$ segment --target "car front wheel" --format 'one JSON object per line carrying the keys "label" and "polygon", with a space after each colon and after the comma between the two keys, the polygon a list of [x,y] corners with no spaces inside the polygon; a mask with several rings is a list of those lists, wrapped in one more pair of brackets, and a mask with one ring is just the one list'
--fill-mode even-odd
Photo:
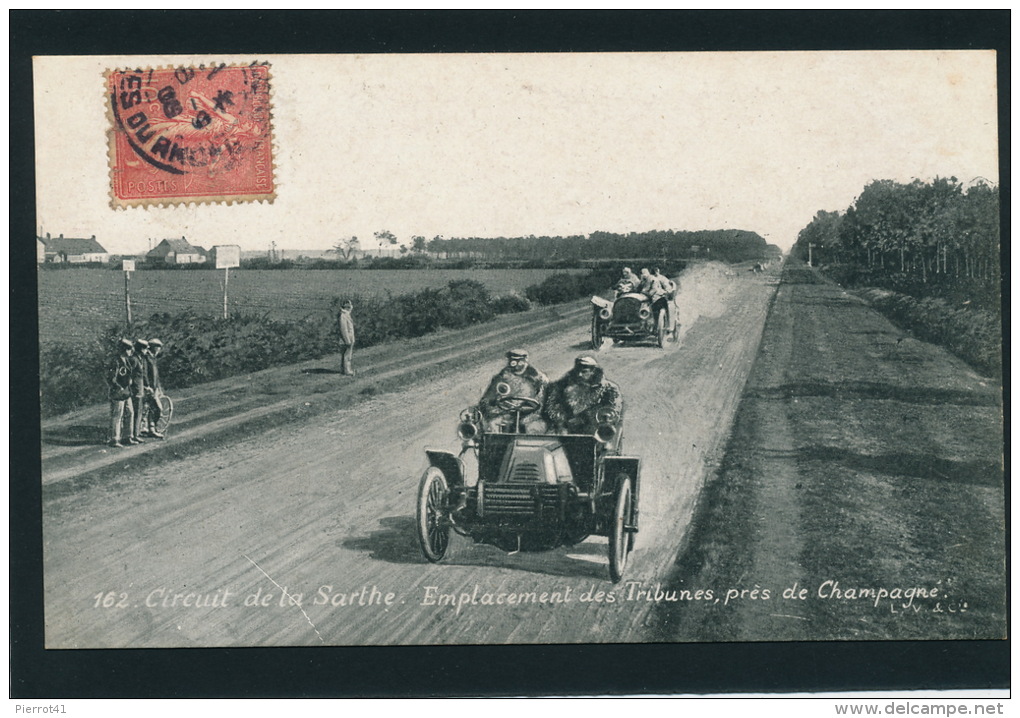
{"label": "car front wheel", "polygon": [[626,530],[626,524],[630,521],[632,512],[632,494],[630,478],[623,476],[619,481],[616,489],[613,515],[609,535],[609,565],[611,581],[617,583],[623,578],[632,544],[632,532]]}
{"label": "car front wheel", "polygon": [[593,350],[598,351],[602,348],[604,341],[603,328],[597,314],[594,314],[592,319],[591,334],[591,342]]}
{"label": "car front wheel", "polygon": [[450,542],[449,502],[450,492],[445,476],[437,467],[429,467],[421,478],[418,494],[416,524],[419,541],[423,555],[429,562],[437,562],[443,559],[447,552]]}

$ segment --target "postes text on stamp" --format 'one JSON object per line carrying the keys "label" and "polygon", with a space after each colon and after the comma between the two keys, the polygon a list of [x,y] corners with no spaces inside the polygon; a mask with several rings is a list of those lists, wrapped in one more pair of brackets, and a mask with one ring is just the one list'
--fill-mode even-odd
{"label": "postes text on stamp", "polygon": [[106,76],[111,123],[110,134],[111,205],[115,208],[164,204],[274,200],[275,192],[269,74],[269,65],[230,66],[222,65],[109,71]]}

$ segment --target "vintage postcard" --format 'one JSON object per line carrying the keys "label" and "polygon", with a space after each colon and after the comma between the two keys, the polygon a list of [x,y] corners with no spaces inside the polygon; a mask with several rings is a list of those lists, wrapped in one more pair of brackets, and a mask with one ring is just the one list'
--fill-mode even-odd
{"label": "vintage postcard", "polygon": [[1004,639],[1007,623],[996,55],[992,50],[827,52],[41,56],[34,59],[45,647],[51,649],[225,647],[528,645]]}

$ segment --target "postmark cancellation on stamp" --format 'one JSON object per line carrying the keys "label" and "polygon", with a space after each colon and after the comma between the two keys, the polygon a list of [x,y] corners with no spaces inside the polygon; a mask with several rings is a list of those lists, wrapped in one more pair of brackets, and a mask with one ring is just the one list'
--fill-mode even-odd
{"label": "postmark cancellation on stamp", "polygon": [[123,208],[137,206],[274,200],[276,192],[273,157],[270,68],[265,62],[245,66],[220,64],[156,69],[111,70],[105,73],[110,122],[109,151],[112,208]]}

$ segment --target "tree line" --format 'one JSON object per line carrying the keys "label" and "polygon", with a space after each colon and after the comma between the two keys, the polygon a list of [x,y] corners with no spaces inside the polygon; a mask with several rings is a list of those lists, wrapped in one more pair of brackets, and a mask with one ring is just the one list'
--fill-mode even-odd
{"label": "tree line", "polygon": [[928,184],[917,179],[908,184],[885,180],[871,181],[845,213],[820,211],[800,233],[791,255],[812,264],[843,286],[861,288],[861,296],[896,324],[924,340],[942,345],[990,376],[1002,375],[1002,331],[998,188],[982,181],[966,187],[952,177],[938,178]]}
{"label": "tree line", "polygon": [[954,177],[936,179],[928,184],[917,179],[908,184],[887,180],[871,181],[845,213],[820,211],[800,233],[793,250],[794,256],[814,264],[842,264],[855,268],[874,280],[899,276],[915,283],[926,284],[958,279],[987,282],[999,277],[999,188],[981,181],[966,188]]}
{"label": "tree line", "polygon": [[[487,262],[540,260],[572,262],[597,259],[656,258],[664,260],[697,257],[733,262],[763,259],[773,252],[763,238],[756,233],[744,230],[705,230],[693,231],[655,230],[643,232],[619,233],[597,231],[587,235],[505,237],[483,238],[476,237],[456,238],[413,236],[404,244],[389,230],[374,232],[376,243],[398,249],[406,256],[425,255],[446,260],[479,260]],[[338,240],[332,250],[342,260],[351,260],[361,248],[360,240],[354,236]]]}

